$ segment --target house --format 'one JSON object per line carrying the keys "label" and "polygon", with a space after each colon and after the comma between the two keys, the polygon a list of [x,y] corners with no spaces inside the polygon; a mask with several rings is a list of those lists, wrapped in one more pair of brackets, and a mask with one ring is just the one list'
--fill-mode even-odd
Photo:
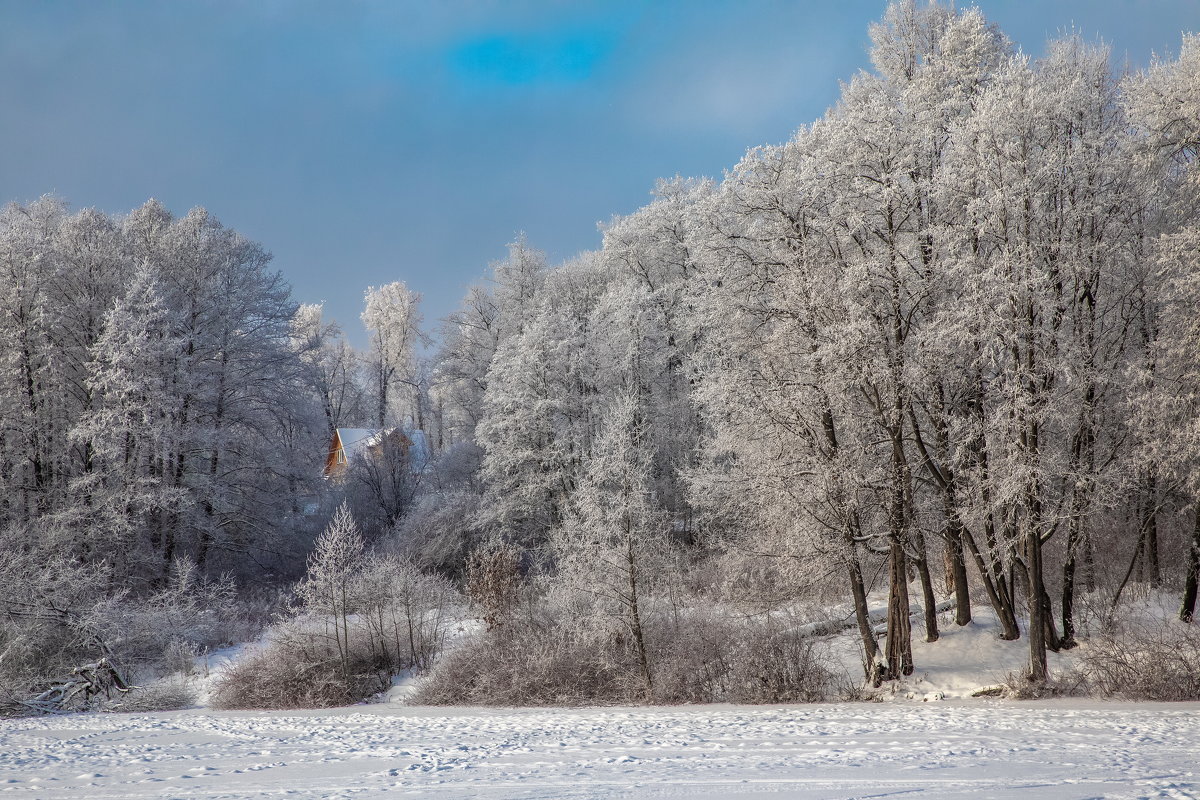
{"label": "house", "polygon": [[323,474],[327,478],[336,477],[358,458],[379,458],[388,445],[398,448],[401,456],[406,457],[413,443],[400,428],[382,429],[338,428],[333,432],[327,455]]}

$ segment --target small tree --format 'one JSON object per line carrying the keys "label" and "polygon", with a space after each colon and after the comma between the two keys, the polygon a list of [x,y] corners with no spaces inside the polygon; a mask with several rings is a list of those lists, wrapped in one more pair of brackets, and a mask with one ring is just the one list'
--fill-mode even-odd
{"label": "small tree", "polygon": [[362,574],[361,615],[383,660],[394,670],[409,668],[425,669],[443,645],[454,608],[458,605],[455,588],[448,580],[438,575],[425,574],[408,558],[394,554],[375,554],[366,560]]}
{"label": "small tree", "polygon": [[330,523],[318,538],[313,554],[309,557],[307,574],[296,590],[307,611],[327,616],[326,626],[333,624],[333,637],[341,666],[342,678],[348,685],[350,681],[349,654],[350,612],[357,604],[357,591],[360,574],[364,561],[364,544],[362,536],[347,504],[343,503],[337,509]]}

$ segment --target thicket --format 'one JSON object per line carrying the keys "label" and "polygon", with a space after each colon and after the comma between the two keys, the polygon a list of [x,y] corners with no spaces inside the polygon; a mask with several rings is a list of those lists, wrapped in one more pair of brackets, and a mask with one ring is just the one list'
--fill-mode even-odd
{"label": "thicket", "polygon": [[514,620],[475,636],[447,653],[419,688],[412,702],[433,705],[543,705],[547,706],[735,702],[743,703],[812,702],[833,698],[843,678],[830,663],[821,641],[778,626],[693,612],[680,621],[657,617],[647,625],[646,637],[651,644],[648,655],[654,681],[647,688],[639,655],[623,628],[597,622],[583,623],[576,614],[539,608],[535,616]]}
{"label": "thicket", "polygon": [[427,670],[444,646],[452,628],[462,622],[461,595],[447,579],[422,572],[408,558],[378,549],[369,553],[348,506],[343,503],[317,541],[305,576],[295,589],[295,602],[266,633],[263,644],[229,668],[216,682],[211,703],[217,708],[288,708],[345,705],[387,690],[396,673]]}
{"label": "thicket", "polygon": [[1089,692],[1098,696],[1129,700],[1174,701],[1200,701],[1200,633],[1192,626],[1159,622],[1143,622],[1135,627],[1124,627],[1090,639],[1081,656],[1080,671]]}

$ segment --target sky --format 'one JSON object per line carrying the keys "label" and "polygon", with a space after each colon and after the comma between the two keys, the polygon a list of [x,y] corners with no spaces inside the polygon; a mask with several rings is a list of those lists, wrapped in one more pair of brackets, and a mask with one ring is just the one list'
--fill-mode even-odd
{"label": "sky", "polygon": [[[468,284],[482,280],[520,231],[555,262],[601,245],[597,225],[647,204],[656,179],[676,175],[721,177],[751,146],[786,141],[797,127],[818,118],[836,100],[840,82],[867,65],[868,24],[882,15],[884,0],[693,0],[573,2],[562,0],[153,0],[0,0],[0,202],[27,202],[51,192],[80,207],[124,214],[154,196],[179,216],[196,205],[268,248],[299,302],[321,302],[357,345],[366,340],[358,319],[365,287],[401,280],[423,295],[427,327],[454,311]],[[1182,30],[1200,31],[1200,0],[981,0],[978,4],[1023,50],[1037,56],[1048,38],[1072,28],[1110,43],[1117,62],[1143,67],[1154,53],[1176,52]]]}

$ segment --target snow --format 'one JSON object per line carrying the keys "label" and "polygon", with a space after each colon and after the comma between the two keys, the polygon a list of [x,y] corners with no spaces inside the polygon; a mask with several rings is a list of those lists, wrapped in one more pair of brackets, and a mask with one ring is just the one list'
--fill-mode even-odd
{"label": "snow", "polygon": [[[918,603],[913,603],[912,621],[914,674],[898,682],[886,684],[879,699],[969,699],[977,691],[998,686],[1028,669],[1029,643],[1022,624],[1022,639],[1007,641],[999,639],[1001,628],[992,609],[981,603],[973,604],[971,623],[960,627],[954,623],[953,602],[946,601],[938,605],[939,640],[931,643],[925,641],[923,613]],[[825,636],[826,653],[847,683],[860,682],[862,675],[860,638],[854,624],[852,607],[834,607],[827,619],[799,626],[799,631],[819,636],[832,630],[838,633]],[[1085,639],[1080,647],[1058,653],[1048,652],[1048,664],[1053,675],[1065,675],[1077,668],[1079,659],[1088,646]],[[880,592],[869,597],[869,615],[880,640],[885,632],[887,594]],[[1174,611],[1163,606],[1145,611],[1146,622],[1173,619]]]}
{"label": "snow", "polygon": [[39,798],[328,798],[410,796],[446,798],[814,798],[904,796],[1005,798],[1200,797],[1195,743],[1200,740],[1200,704],[1120,704],[1074,701],[1022,703],[978,701],[757,707],[711,706],[632,709],[438,709],[375,705],[321,712],[179,712],[145,715],[97,714],[7,721],[0,725],[0,796]]}
{"label": "snow", "polygon": [[[960,628],[943,612],[939,642],[921,642],[919,616],[914,621],[916,674],[881,695],[883,702],[787,706],[714,706],[570,709],[425,708],[404,706],[420,679],[409,672],[396,677],[379,703],[325,711],[221,712],[205,708],[154,714],[92,714],[0,721],[0,799],[274,798],[425,797],[494,800],[498,798],[780,798],[784,800],[879,797],[994,798],[1200,797],[1200,765],[1194,743],[1200,740],[1200,703],[1138,704],[1080,700],[1022,702],[970,698],[972,691],[1001,682],[1025,665],[1027,641],[1001,642],[991,610],[976,607],[975,622]],[[216,651],[198,659],[191,677],[204,703],[212,681],[239,658],[267,641],[269,633],[257,642]],[[856,631],[845,631],[829,638],[830,655],[844,662],[848,677],[857,669]],[[1070,669],[1080,650],[1051,656],[1054,671]]]}
{"label": "snow", "polygon": [[186,678],[196,691],[197,700],[202,706],[207,706],[211,699],[214,685],[233,665],[236,661],[255,649],[263,646],[270,632],[265,632],[256,642],[237,644],[204,653],[194,658],[192,674]]}
{"label": "snow", "polygon": [[380,435],[387,431],[376,429],[338,428],[337,432],[346,461],[349,462],[356,458],[368,448],[378,443]]}
{"label": "snow", "polygon": [[[978,690],[1003,684],[1010,675],[1018,675],[1028,668],[1029,644],[1022,627],[1022,638],[1013,642],[999,639],[1000,626],[991,608],[976,606],[973,611],[973,621],[962,628],[953,623],[953,610],[939,615],[939,639],[932,643],[924,641],[924,622],[918,615],[913,622],[913,656],[916,672],[892,689],[896,694],[908,698],[966,699]],[[1047,653],[1051,674],[1062,675],[1075,667],[1084,647],[1058,653]],[[862,674],[858,662],[857,641],[844,634],[839,642],[841,659],[849,674]]]}

